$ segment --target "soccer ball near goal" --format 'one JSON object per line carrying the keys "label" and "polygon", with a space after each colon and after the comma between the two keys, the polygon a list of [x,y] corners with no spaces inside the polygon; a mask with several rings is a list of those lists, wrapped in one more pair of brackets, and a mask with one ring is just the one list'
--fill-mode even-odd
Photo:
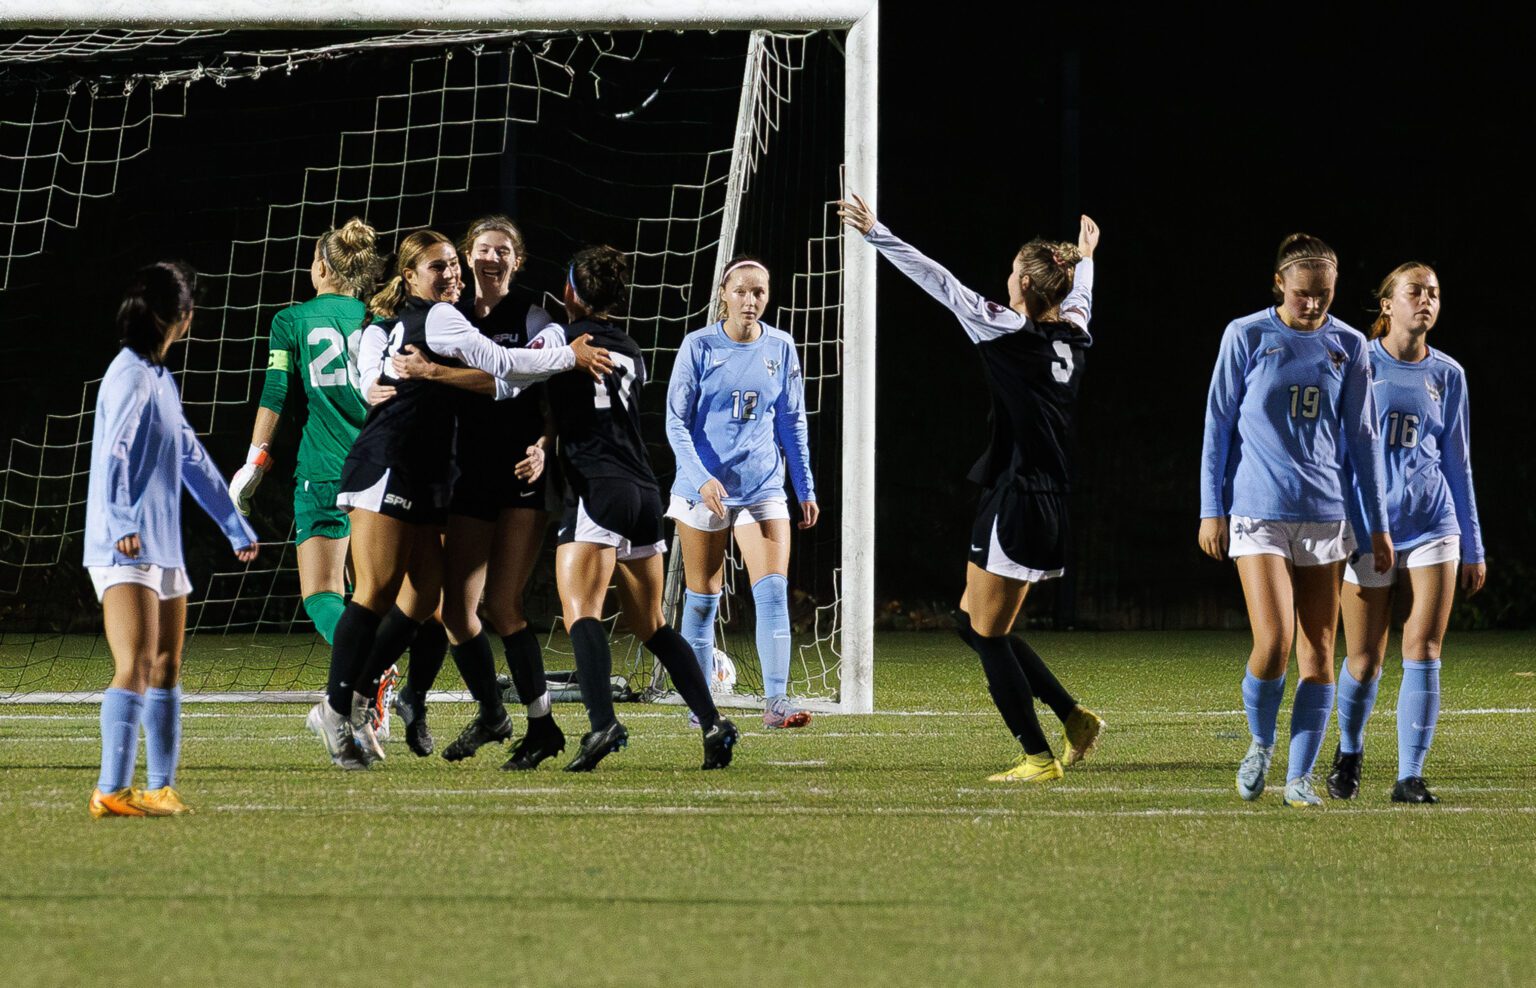
{"label": "soccer ball near goal", "polygon": [[712,692],[716,694],[729,694],[734,690],[737,680],[737,675],[734,663],[727,653],[717,647],[713,654],[713,667],[710,684]]}

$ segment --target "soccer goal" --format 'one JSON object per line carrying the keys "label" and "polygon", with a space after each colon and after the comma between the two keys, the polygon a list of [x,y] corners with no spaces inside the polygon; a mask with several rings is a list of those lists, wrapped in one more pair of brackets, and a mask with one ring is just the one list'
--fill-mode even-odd
{"label": "soccer goal", "polygon": [[[316,236],[356,214],[367,219],[390,247],[402,232],[429,225],[456,239],[475,216],[505,211],[525,229],[530,257],[519,278],[533,290],[559,292],[565,259],[582,243],[607,242],[632,253],[634,278],[627,327],[644,348],[652,377],[642,405],[654,461],[665,482],[672,465],[662,429],[665,383],[682,336],[714,319],[715,287],[727,259],[742,250],[764,257],[775,275],[771,322],[796,337],[804,370],[822,523],[797,537],[790,581],[796,650],[790,692],[807,705],[858,713],[873,709],[874,254],[841,229],[833,205],[845,188],[875,192],[876,7],[871,1],[806,4],[657,3],[636,17],[611,4],[461,2],[425,17],[414,5],[354,2],[300,9],[296,4],[149,1],[126,8],[73,2],[0,12],[0,288],[6,439],[0,451],[0,702],[93,700],[109,680],[111,662],[80,553],[96,384],[116,348],[111,322],[119,291],[132,269],[166,255],[189,259],[200,271],[201,298],[191,337],[172,357],[189,419],[228,474],[242,459],[261,387],[269,322],[278,309],[309,297],[308,264]],[[302,612],[292,536],[291,468],[298,435],[289,422],[277,440],[278,464],[258,493],[252,519],[265,546],[258,562],[242,567],[200,513],[186,511],[188,564],[193,583],[183,684],[189,699],[297,699],[322,686],[329,652]],[[753,646],[751,590],[731,558],[716,642],[738,671],[732,702],[752,703],[762,688]],[[615,666],[632,690],[655,700],[667,692],[649,657],[616,627]],[[550,625],[548,666],[568,649],[547,564],[529,591],[529,615]]]}

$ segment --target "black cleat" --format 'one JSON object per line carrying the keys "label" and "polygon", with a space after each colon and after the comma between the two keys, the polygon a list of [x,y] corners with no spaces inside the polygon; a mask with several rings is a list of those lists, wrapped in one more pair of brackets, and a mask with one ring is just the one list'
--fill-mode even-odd
{"label": "black cleat", "polygon": [[585,734],[575,757],[565,766],[564,771],[573,772],[585,772],[593,770],[604,757],[627,746],[628,734],[623,724],[616,720],[607,727]]}
{"label": "black cleat", "polygon": [[1397,803],[1434,804],[1440,802],[1439,798],[1429,790],[1423,777],[1417,776],[1397,780],[1391,794],[1391,801]]}
{"label": "black cleat", "polygon": [[734,747],[739,739],[739,734],[734,724],[728,719],[721,717],[703,736],[704,753],[703,770],[709,770],[727,767],[731,763]]}
{"label": "black cleat", "polygon": [[427,705],[424,696],[418,697],[406,690],[402,690],[395,696],[394,710],[401,718],[406,728],[406,742],[412,753],[419,757],[426,757],[432,754],[435,749],[435,742],[427,724]]}
{"label": "black cleat", "polygon": [[565,750],[565,736],[550,714],[540,718],[529,718],[527,733],[513,745],[510,758],[500,767],[505,771],[524,771],[536,769],[541,762]]}
{"label": "black cleat", "polygon": [[1337,799],[1354,799],[1359,791],[1363,752],[1347,754],[1336,748],[1331,769],[1326,778],[1326,786],[1330,797]]}
{"label": "black cleat", "polygon": [[467,725],[460,734],[443,752],[443,759],[454,762],[471,757],[485,744],[503,742],[511,737],[513,730],[510,717],[504,713],[500,724],[487,726],[479,715]]}

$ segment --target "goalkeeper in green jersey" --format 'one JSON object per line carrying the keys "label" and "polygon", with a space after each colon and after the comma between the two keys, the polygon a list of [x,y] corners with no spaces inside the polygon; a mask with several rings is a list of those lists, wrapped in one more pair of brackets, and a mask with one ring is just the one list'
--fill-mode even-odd
{"label": "goalkeeper in green jersey", "polygon": [[372,291],[383,267],[373,228],[355,217],[318,238],[309,274],[317,297],[278,312],[272,323],[266,377],[246,462],[231,480],[230,492],[240,511],[248,515],[253,493],[273,461],[268,449],[293,389],[302,386],[307,410],[295,470],[294,509],[295,539],[303,607],[328,644],[344,607],[345,570],[350,534],[348,514],[336,506],[337,487],[347,455],[362,426],[368,409],[359,392],[356,356],[367,314],[361,297]]}

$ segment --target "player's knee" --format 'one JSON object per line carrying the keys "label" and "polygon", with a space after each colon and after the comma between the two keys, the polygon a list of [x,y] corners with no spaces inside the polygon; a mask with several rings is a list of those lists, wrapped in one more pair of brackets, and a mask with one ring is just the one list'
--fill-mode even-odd
{"label": "player's knee", "polygon": [[626,615],[626,621],[631,632],[642,642],[650,640],[665,624],[662,611],[658,608],[651,612],[634,615]]}
{"label": "player's knee", "polygon": [[520,600],[509,598],[498,597],[488,596],[485,601],[483,611],[486,622],[499,636],[514,634],[528,624]]}

